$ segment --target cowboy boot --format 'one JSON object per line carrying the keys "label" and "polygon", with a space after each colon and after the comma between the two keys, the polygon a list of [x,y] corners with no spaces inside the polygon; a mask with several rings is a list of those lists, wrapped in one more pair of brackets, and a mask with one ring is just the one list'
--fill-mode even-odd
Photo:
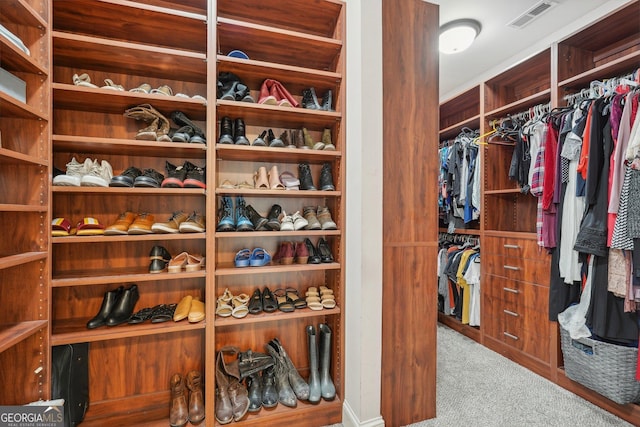
{"label": "cowboy boot", "polygon": [[315,327],[313,325],[309,325],[306,329],[308,341],[310,363],[309,388],[309,401],[312,403],[318,403],[321,399],[321,390],[319,373],[318,368],[318,352]]}
{"label": "cowboy boot", "polygon": [[188,409],[188,418],[191,424],[199,424],[205,417],[205,410],[202,386],[202,378],[199,371],[193,370],[188,373],[186,377],[186,386],[190,391]]}
{"label": "cowboy boot", "polygon": [[277,338],[274,338],[273,341],[278,347],[278,349],[288,369],[288,374],[289,382],[296,396],[300,400],[308,400],[310,392],[309,386],[300,375],[296,368],[283,347]]}
{"label": "cowboy boot", "polygon": [[[228,379],[228,385],[227,389],[228,395],[230,401],[233,420],[238,421],[244,417],[247,412],[250,403],[246,386],[240,381],[241,375],[240,376],[239,362],[237,358],[230,363],[226,363],[224,357],[222,357],[222,364]],[[239,354],[239,348],[231,346],[225,346],[219,352],[235,355]]]}
{"label": "cowboy boot", "polygon": [[335,385],[334,385],[330,376],[331,341],[331,330],[327,324],[319,324],[320,338],[319,343],[320,365],[320,377],[321,395],[326,400],[331,400],[335,398],[336,392]]}
{"label": "cowboy boot", "polygon": [[185,383],[183,377],[179,374],[175,374],[171,377],[170,384],[171,397],[170,420],[170,427],[181,427],[187,424],[188,420],[188,409],[185,394]]}
{"label": "cowboy boot", "polygon": [[278,392],[278,401],[284,405],[290,407],[296,407],[297,403],[296,396],[290,385],[288,372],[288,368],[279,351],[277,345],[272,340],[265,346],[275,361],[275,368],[276,388]]}
{"label": "cowboy boot", "polygon": [[216,386],[215,409],[215,419],[221,424],[229,424],[233,419],[233,410],[229,395],[229,377],[226,372],[224,363],[223,352],[219,351],[217,356],[216,365]]}

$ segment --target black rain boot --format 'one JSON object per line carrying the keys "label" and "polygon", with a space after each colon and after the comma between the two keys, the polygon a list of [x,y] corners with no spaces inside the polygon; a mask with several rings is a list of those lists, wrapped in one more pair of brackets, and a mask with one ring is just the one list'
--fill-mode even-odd
{"label": "black rain boot", "polygon": [[301,103],[303,108],[317,110],[321,110],[322,108],[319,103],[316,94],[315,89],[313,87],[303,90],[303,97]]}
{"label": "black rain boot", "polygon": [[245,124],[243,120],[237,117],[234,124],[234,143],[237,145],[251,145],[245,135]]}
{"label": "black rain boot", "polygon": [[333,183],[332,174],[332,167],[329,162],[325,162],[322,167],[320,175],[320,189],[323,191],[334,191],[335,187]]}
{"label": "black rain boot", "polygon": [[308,163],[299,163],[299,172],[300,190],[311,190],[315,191],[317,189],[313,183],[310,167]]}
{"label": "black rain boot", "polygon": [[334,385],[330,376],[331,341],[331,330],[327,324],[320,324],[318,329],[320,333],[319,347],[320,363],[320,384],[322,397],[326,400],[331,400],[335,398],[336,390]]}
{"label": "black rain boot", "polygon": [[314,403],[318,403],[321,399],[321,390],[319,373],[318,368],[318,352],[315,327],[313,325],[309,325],[306,329],[307,334],[310,360],[309,365],[310,374],[309,375],[309,402]]}
{"label": "black rain boot", "polygon": [[118,289],[111,291],[105,292],[101,307],[98,313],[95,317],[88,321],[87,326],[88,329],[93,329],[102,326],[106,325],[106,320],[109,316],[111,312],[114,308],[116,303],[119,299],[124,289],[122,285]]}
{"label": "black rain boot", "polygon": [[233,137],[233,127],[232,120],[228,117],[224,116],[226,117],[222,117],[220,127],[220,134],[219,138],[218,143],[223,144],[234,144]]}
{"label": "black rain boot", "polygon": [[332,108],[332,90],[327,90],[322,99],[322,102],[321,109],[327,111],[334,111]]}

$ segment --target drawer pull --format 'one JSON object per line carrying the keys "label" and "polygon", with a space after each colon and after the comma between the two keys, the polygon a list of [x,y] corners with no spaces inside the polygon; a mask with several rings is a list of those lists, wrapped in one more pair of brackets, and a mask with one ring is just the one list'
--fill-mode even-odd
{"label": "drawer pull", "polygon": [[515,294],[519,294],[520,292],[519,290],[506,287],[503,287],[503,290],[507,292],[510,292]]}
{"label": "drawer pull", "polygon": [[516,336],[507,332],[503,332],[504,335],[510,338],[515,340],[519,340],[520,339]]}
{"label": "drawer pull", "polygon": [[519,245],[509,244],[504,244],[503,247],[507,249],[520,249],[520,247]]}
{"label": "drawer pull", "polygon": [[520,268],[515,266],[507,265],[503,265],[503,268],[508,270],[512,270],[516,271],[520,270]]}
{"label": "drawer pull", "polygon": [[519,317],[519,314],[515,312],[513,312],[509,310],[503,309],[503,311],[504,313],[514,317]]}

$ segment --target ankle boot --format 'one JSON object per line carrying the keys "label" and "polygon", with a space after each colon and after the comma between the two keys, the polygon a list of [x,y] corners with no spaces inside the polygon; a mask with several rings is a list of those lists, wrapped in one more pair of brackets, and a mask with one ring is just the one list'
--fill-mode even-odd
{"label": "ankle boot", "polygon": [[327,324],[319,324],[320,340],[319,339],[320,370],[320,384],[322,397],[326,400],[331,400],[335,398],[336,390],[334,385],[330,376],[331,342],[331,330]]}
{"label": "ankle boot", "polygon": [[111,312],[114,308],[117,301],[119,300],[124,289],[121,285],[118,289],[111,291],[105,292],[101,307],[98,313],[95,317],[88,321],[87,326],[88,329],[91,329],[106,325],[106,320]]}
{"label": "ankle boot", "polygon": [[189,141],[192,142],[206,143],[206,136],[203,130],[186,116],[186,114],[180,111],[175,111],[171,113],[171,119],[180,127],[184,126],[188,126],[193,129],[194,135]]}
{"label": "ankle boot", "polygon": [[115,326],[123,323],[129,320],[129,319],[133,313],[135,306],[139,298],[138,287],[134,284],[129,288],[124,290],[120,295],[108,317],[105,322],[107,326]]}
{"label": "ankle boot", "polygon": [[331,130],[327,128],[325,128],[322,135],[322,143],[324,143],[324,145],[323,150],[330,151],[335,151],[335,145],[332,143]]}
{"label": "ankle boot", "polygon": [[202,387],[202,378],[200,372],[193,370],[188,373],[186,377],[186,386],[190,391],[188,409],[188,417],[191,424],[199,424],[205,417],[205,408]]}
{"label": "ankle boot", "polygon": [[318,368],[318,353],[315,327],[313,325],[309,325],[306,329],[308,341],[310,363],[309,388],[309,402],[314,403],[318,403],[321,399],[321,390],[319,373]]}
{"label": "ankle boot", "polygon": [[268,221],[265,226],[268,229],[272,231],[280,231],[280,222],[279,218],[282,212],[281,206],[277,204],[273,204],[269,212],[267,217]]}
{"label": "ankle boot", "polygon": [[235,222],[235,227],[236,231],[253,231],[254,229],[253,224],[248,217],[246,211],[246,204],[242,196],[236,196],[236,206],[235,211],[236,215]]}
{"label": "ankle boot", "polygon": [[329,162],[325,162],[323,165],[321,170],[319,184],[320,182],[320,189],[323,191],[334,191],[335,187],[333,183],[332,174],[332,167]]}
{"label": "ankle boot", "polygon": [[299,163],[299,172],[300,190],[310,190],[315,191],[317,189],[313,183],[313,179],[311,173],[310,167],[308,163]]}
{"label": "ankle boot", "polygon": [[250,403],[248,409],[249,412],[254,412],[259,411],[262,406],[262,387],[260,378],[259,373],[255,373],[250,375],[247,379],[248,395]]}
{"label": "ankle boot", "polygon": [[237,117],[234,124],[234,143],[237,145],[250,145],[248,140],[245,134],[245,124],[243,120]]}
{"label": "ankle boot", "polygon": [[170,420],[170,427],[181,427],[187,424],[189,418],[188,415],[188,409],[185,394],[185,385],[183,377],[179,374],[175,374],[171,377],[170,384],[171,397]]}
{"label": "ankle boot", "polygon": [[221,232],[230,231],[235,231],[235,220],[232,201],[229,196],[223,196],[221,199],[221,203],[220,207],[218,211],[218,217],[219,221],[216,230]]}
{"label": "ankle boot", "polygon": [[276,406],[278,402],[278,395],[277,390],[275,384],[275,369],[273,365],[262,372],[262,406],[266,408],[271,408]]}
{"label": "ankle boot", "polygon": [[322,99],[322,102],[321,109],[325,111],[334,111],[332,108],[332,90],[327,90]]}
{"label": "ankle boot", "polygon": [[260,215],[251,205],[246,205],[245,209],[247,216],[253,225],[255,230],[258,231],[263,230],[267,230],[266,226],[268,219]]}
{"label": "ankle boot", "polygon": [[305,145],[305,142],[303,134],[302,129],[295,129],[291,131],[293,140],[293,144],[296,148],[303,149],[307,148],[308,149],[309,147]]}
{"label": "ankle boot", "polygon": [[239,77],[233,73],[227,72],[220,72],[218,75],[217,98],[223,100],[229,100],[233,101],[236,100],[235,96],[236,92],[236,88],[240,81]]}
{"label": "ankle boot", "polygon": [[296,368],[283,347],[277,338],[273,338],[273,343],[276,344],[288,370],[288,374],[289,382],[296,396],[300,400],[308,400],[310,392],[309,386],[300,375]]}
{"label": "ankle boot", "polygon": [[302,128],[303,135],[306,147],[310,149],[318,150],[322,150],[324,147],[324,143],[320,142],[315,143],[313,139],[310,135],[307,129],[306,128]]}
{"label": "ankle boot", "polygon": [[290,407],[296,407],[297,405],[296,395],[290,385],[288,373],[288,367],[281,355],[276,344],[271,341],[266,346],[267,350],[271,355],[275,362],[275,382],[278,395],[278,401],[284,405]]}
{"label": "ankle boot", "polygon": [[218,143],[223,144],[234,144],[233,135],[233,127],[232,120],[228,117],[224,116],[221,120],[220,131],[220,135]]}
{"label": "ankle boot", "polygon": [[229,424],[233,419],[233,410],[229,395],[229,378],[225,370],[223,352],[219,351],[217,356],[216,365],[216,385],[215,408],[215,419],[221,424]]}
{"label": "ankle boot", "polygon": [[313,87],[303,90],[302,107],[304,108],[316,110],[321,110],[322,108],[318,102],[315,90]]}

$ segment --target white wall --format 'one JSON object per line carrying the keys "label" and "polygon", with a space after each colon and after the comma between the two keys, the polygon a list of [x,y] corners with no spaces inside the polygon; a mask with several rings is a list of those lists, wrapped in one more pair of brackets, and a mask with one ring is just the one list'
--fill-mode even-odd
{"label": "white wall", "polygon": [[380,414],[381,367],[382,281],[382,62],[382,0],[347,0],[347,34],[346,38],[347,68],[346,76],[347,88],[346,134],[347,144],[346,154],[347,174],[346,200],[347,206],[346,231],[346,345],[345,400],[343,412],[343,425],[348,426],[365,426],[370,427],[385,426]]}

